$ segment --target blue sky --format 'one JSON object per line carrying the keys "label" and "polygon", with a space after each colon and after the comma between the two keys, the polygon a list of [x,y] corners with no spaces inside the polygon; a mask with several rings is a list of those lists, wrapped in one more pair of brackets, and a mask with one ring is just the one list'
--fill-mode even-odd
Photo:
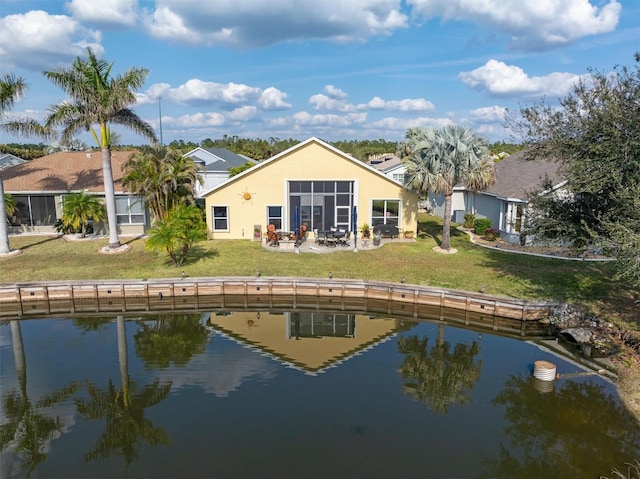
{"label": "blue sky", "polygon": [[[30,89],[11,111],[12,116],[30,116],[42,121],[50,105],[66,100],[62,91],[43,77],[42,71],[69,66],[75,57],[85,55],[88,46],[99,56],[114,63],[113,72],[122,73],[132,66],[149,68],[146,84],[139,91],[136,113],[155,127],[159,137],[160,109],[164,144],[177,139],[198,142],[221,137],[303,139],[314,136],[328,141],[378,139],[401,142],[408,128],[453,123],[469,125],[490,141],[513,139],[503,127],[505,109],[515,110],[545,98],[552,103],[564,95],[589,67],[608,72],[615,65],[632,65],[634,52],[640,51],[640,2],[636,0],[135,0],[0,0],[0,74],[13,73],[26,79]],[[142,137],[116,128],[123,143],[143,144]],[[37,141],[0,133],[0,143]],[[94,144],[90,134],[79,136],[89,145]]]}

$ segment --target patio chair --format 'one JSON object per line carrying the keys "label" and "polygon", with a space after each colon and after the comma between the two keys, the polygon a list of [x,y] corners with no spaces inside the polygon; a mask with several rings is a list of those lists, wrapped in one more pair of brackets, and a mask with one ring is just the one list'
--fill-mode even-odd
{"label": "patio chair", "polygon": [[277,246],[278,244],[278,237],[276,232],[276,228],[274,224],[269,224],[267,228],[267,239],[270,245],[273,246]]}
{"label": "patio chair", "polygon": [[333,231],[328,231],[326,232],[325,233],[325,244],[326,246],[335,247],[337,244],[337,239],[335,236]]}
{"label": "patio chair", "polygon": [[323,231],[319,231],[316,229],[314,235],[315,233],[316,243],[319,245],[325,245],[326,243],[326,233]]}

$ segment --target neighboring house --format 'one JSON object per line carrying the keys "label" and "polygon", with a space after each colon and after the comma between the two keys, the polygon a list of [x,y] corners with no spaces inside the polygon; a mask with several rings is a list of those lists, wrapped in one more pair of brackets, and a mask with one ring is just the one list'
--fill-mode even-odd
{"label": "neighboring house", "polygon": [[[17,213],[10,219],[10,233],[29,232],[39,232],[44,233],[55,232],[54,224],[61,215],[64,196],[86,190],[104,198],[101,151],[94,152],[59,152],[44,156],[3,170],[4,192],[12,194],[18,207]],[[134,151],[112,151],[111,158],[115,192],[119,234],[143,234],[149,226],[149,218],[141,198],[130,196],[122,185],[122,165]],[[105,231],[105,225],[96,225],[96,232]]]}
{"label": "neighboring house", "polygon": [[399,183],[404,184],[405,174],[406,168],[401,159],[401,158],[394,154],[386,154],[370,160],[367,163]]}
{"label": "neighboring house", "polygon": [[[546,160],[523,160],[525,152],[521,151],[507,157],[496,163],[497,177],[496,184],[485,192],[475,193],[460,186],[455,186],[452,201],[453,222],[462,223],[466,212],[472,213],[479,217],[490,218],[493,227],[499,230],[502,239],[514,243],[518,243],[527,240],[520,234],[525,216],[528,208],[528,200],[533,192],[540,192],[546,179],[550,181],[551,187],[550,191],[554,191],[564,186],[566,182],[559,173],[557,164]],[[434,212],[438,216],[442,217],[444,209],[444,195],[430,195],[429,200]]]}
{"label": "neighboring house", "polygon": [[0,153],[0,169],[4,169],[13,166],[23,163],[28,161],[9,153]]}
{"label": "neighboring house", "polygon": [[196,197],[200,198],[203,191],[206,191],[225,181],[229,178],[229,169],[233,167],[238,167],[243,165],[248,162],[256,162],[245,156],[236,154],[225,148],[204,148],[198,147],[188,152],[184,156],[190,158],[197,164],[203,168],[202,176],[204,181],[203,185],[196,184]]}
{"label": "neighboring house", "polygon": [[[278,230],[292,231],[296,223],[306,226],[309,232],[337,227],[353,231],[366,222],[372,227],[378,223],[396,225],[402,230],[417,230],[418,195],[374,168],[316,138],[311,138],[239,174],[203,193],[205,199],[207,228],[210,238],[221,239],[260,239],[267,229],[267,224],[274,224]],[[353,221],[353,210],[356,206],[357,226]]]}

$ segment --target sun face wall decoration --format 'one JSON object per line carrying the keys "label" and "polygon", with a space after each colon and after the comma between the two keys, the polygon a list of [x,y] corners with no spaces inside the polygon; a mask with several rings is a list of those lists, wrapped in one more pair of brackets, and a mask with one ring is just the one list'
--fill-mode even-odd
{"label": "sun face wall decoration", "polygon": [[252,204],[252,199],[255,194],[250,192],[245,188],[245,190],[239,194],[241,197],[243,201],[243,203],[247,202],[251,202]]}

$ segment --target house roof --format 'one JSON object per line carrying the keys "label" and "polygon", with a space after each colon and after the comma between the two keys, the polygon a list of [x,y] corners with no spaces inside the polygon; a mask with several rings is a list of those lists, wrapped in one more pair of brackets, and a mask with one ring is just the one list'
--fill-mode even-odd
{"label": "house roof", "polygon": [[329,144],[315,137],[311,137],[276,155],[266,160],[261,161],[252,167],[232,177],[228,180],[213,187],[208,190],[202,192],[201,195],[203,197],[218,189],[225,188],[231,184],[240,180],[245,176],[251,174],[257,170],[263,168],[285,156],[305,147],[311,143],[315,143],[331,151],[346,160],[356,164],[376,175],[388,181],[404,186],[384,173],[369,165],[349,155]]}
{"label": "house roof", "polygon": [[[104,192],[101,154],[100,150],[90,152],[57,152],[3,170],[4,188],[6,192],[16,193],[57,192],[65,192],[86,190],[92,192]],[[134,151],[111,151],[112,170],[115,192],[125,192],[122,183],[122,165]]]}
{"label": "house roof", "polygon": [[530,193],[541,188],[545,178],[549,179],[554,187],[563,184],[565,180],[558,170],[558,164],[547,160],[525,160],[526,151],[519,151],[496,163],[497,177],[496,184],[485,192],[499,197],[526,200]]}
{"label": "house roof", "polygon": [[388,154],[374,160],[369,160],[368,164],[377,169],[383,172],[387,173],[393,170],[403,166],[401,158],[394,154]]}
{"label": "house roof", "polygon": [[9,153],[0,153],[0,169],[7,168],[18,164],[26,162],[27,160],[21,158]]}
{"label": "house roof", "polygon": [[204,148],[198,147],[184,154],[185,157],[193,158],[195,162],[197,160],[204,162],[206,172],[207,171],[227,171],[229,168],[242,166],[248,161],[253,161],[242,155],[239,155],[225,148]]}

